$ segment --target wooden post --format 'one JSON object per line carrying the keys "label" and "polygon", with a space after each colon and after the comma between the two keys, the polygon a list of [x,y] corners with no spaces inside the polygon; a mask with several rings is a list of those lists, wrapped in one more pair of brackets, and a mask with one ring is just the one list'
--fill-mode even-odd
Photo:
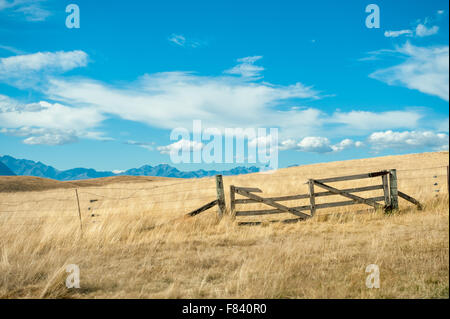
{"label": "wooden post", "polygon": [[79,198],[77,189],[75,189],[76,197],[77,201],[78,213],[80,224],[81,237],[82,237],[83,231],[81,215],[81,211],[80,206]]}
{"label": "wooden post", "polygon": [[309,190],[311,210],[311,216],[314,216],[316,211],[315,200],[314,185],[314,181],[311,179],[310,178],[308,182],[309,186]]}
{"label": "wooden post", "polygon": [[235,215],[235,189],[234,185],[231,185],[230,188],[230,213],[233,218]]}
{"label": "wooden post", "polygon": [[221,219],[226,210],[225,199],[222,175],[216,175],[216,186],[217,194],[218,214],[218,218]]}
{"label": "wooden post", "polygon": [[393,169],[389,171],[389,176],[390,196],[390,208],[393,210],[398,210],[399,207],[398,202],[398,193],[397,178],[396,169]]}
{"label": "wooden post", "polygon": [[389,188],[388,179],[387,175],[383,175],[382,178],[382,182],[384,195],[385,209],[386,211],[390,206],[390,197]]}

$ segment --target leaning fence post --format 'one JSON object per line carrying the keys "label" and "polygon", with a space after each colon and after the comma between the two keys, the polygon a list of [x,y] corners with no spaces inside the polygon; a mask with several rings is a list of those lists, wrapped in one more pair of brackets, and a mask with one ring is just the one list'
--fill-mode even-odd
{"label": "leaning fence post", "polygon": [[310,200],[311,212],[311,216],[314,216],[316,211],[315,200],[314,185],[314,181],[311,179],[309,179],[308,182],[309,186]]}
{"label": "leaning fence post", "polygon": [[388,180],[388,174],[384,174],[386,175],[382,175],[382,179],[383,189],[384,195],[385,209],[388,209],[389,208],[391,203],[390,202],[390,196]]}
{"label": "leaning fence post", "polygon": [[236,186],[232,185],[230,187],[230,213],[233,218],[235,215],[235,187]]}
{"label": "leaning fence post", "polygon": [[390,206],[392,210],[398,210],[399,206],[398,205],[398,193],[397,178],[396,169],[393,169],[389,171],[389,176],[390,196]]}
{"label": "leaning fence post", "polygon": [[222,175],[216,175],[216,185],[217,195],[218,211],[218,215],[219,219],[222,218],[222,217],[225,212],[226,207],[225,202],[225,197],[224,192]]}

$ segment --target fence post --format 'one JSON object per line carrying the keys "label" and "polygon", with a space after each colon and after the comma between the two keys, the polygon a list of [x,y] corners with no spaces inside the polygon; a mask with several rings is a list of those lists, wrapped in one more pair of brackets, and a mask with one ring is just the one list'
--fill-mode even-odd
{"label": "fence post", "polygon": [[230,187],[230,214],[233,218],[235,215],[235,187],[236,186],[232,185]]}
{"label": "fence post", "polygon": [[309,190],[310,196],[311,216],[314,216],[316,211],[315,200],[314,185],[314,181],[311,179],[309,179],[308,182],[309,186]]}
{"label": "fence post", "polygon": [[386,174],[387,175],[382,175],[382,180],[384,196],[385,208],[386,211],[390,206],[390,196],[388,180],[388,175]]}
{"label": "fence post", "polygon": [[222,175],[216,175],[216,187],[217,193],[218,213],[218,218],[220,219],[222,218],[226,208],[224,192]]}
{"label": "fence post", "polygon": [[390,196],[390,208],[393,210],[398,210],[399,207],[398,202],[398,193],[397,178],[396,169],[393,169],[389,171],[389,176]]}
{"label": "fence post", "polygon": [[80,224],[81,237],[82,237],[83,231],[81,215],[81,211],[80,206],[79,198],[77,189],[75,189],[76,197],[77,201],[78,213]]}

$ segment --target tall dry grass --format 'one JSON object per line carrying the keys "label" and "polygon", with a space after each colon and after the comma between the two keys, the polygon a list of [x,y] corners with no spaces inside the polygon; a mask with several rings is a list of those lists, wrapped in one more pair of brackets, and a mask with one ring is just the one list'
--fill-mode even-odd
{"label": "tall dry grass", "polygon": [[[261,187],[264,196],[307,193],[305,182],[308,178],[330,177],[393,168],[399,169],[399,189],[419,199],[426,207],[418,212],[410,203],[400,202],[400,212],[390,215],[379,212],[356,213],[361,207],[353,206],[324,210],[313,219],[295,224],[266,223],[255,227],[240,227],[228,217],[217,222],[214,209],[190,219],[179,219],[184,213],[205,203],[215,197],[214,180],[210,178],[182,181],[169,180],[149,183],[119,184],[79,189],[83,231],[81,231],[74,191],[69,189],[35,192],[0,194],[0,298],[87,298],[96,297],[119,298],[449,298],[449,234],[448,197],[444,165],[448,165],[448,153],[441,152],[330,163],[284,169],[272,174],[255,174],[223,178],[227,189],[229,185]],[[81,269],[81,289],[67,289],[65,266],[76,263]],[[380,267],[381,289],[367,289],[365,267],[376,263]],[[339,187],[352,187],[381,183],[378,179],[335,184]],[[381,193],[367,192],[360,195],[373,196]],[[288,205],[308,204],[302,200]],[[264,207],[247,205],[244,209]],[[329,197],[327,201],[344,199]],[[279,219],[280,215],[265,218]]]}

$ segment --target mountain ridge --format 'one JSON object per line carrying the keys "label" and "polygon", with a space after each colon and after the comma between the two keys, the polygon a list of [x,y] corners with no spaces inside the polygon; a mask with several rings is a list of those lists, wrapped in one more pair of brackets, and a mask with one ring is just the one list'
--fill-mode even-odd
{"label": "mountain ridge", "polygon": [[205,170],[201,169],[193,171],[181,171],[167,164],[159,164],[155,166],[148,165],[144,165],[138,168],[132,168],[117,174],[110,171],[98,171],[94,169],[84,168],[74,168],[66,170],[58,170],[39,161],[37,162],[26,159],[17,159],[8,155],[0,156],[0,162],[7,167],[10,171],[16,175],[33,176],[38,177],[49,178],[61,181],[81,180],[86,179],[107,177],[128,175],[135,176],[155,176],[164,177],[187,178],[198,178],[220,174],[225,176],[230,175],[238,175],[259,172],[259,168],[254,166],[248,167],[240,166],[227,170],[217,171],[219,170]]}
{"label": "mountain ridge", "polygon": [[0,163],[0,176],[15,176],[15,175],[10,168],[1,162]]}

